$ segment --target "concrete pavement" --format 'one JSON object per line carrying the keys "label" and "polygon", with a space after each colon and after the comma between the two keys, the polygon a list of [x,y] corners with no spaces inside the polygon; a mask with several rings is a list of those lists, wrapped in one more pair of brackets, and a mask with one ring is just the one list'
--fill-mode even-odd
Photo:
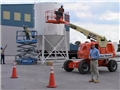
{"label": "concrete pavement", "polygon": [[[91,83],[87,82],[90,80],[90,74],[83,75],[79,73],[77,69],[76,69],[72,72],[66,72],[62,67],[64,61],[62,60],[63,61],[58,60],[55,64],[54,69],[57,86],[58,87],[53,89],[56,90],[120,90],[120,64],[118,61],[118,70],[115,72],[109,72],[107,68],[105,67],[99,67],[100,75],[100,83]],[[51,67],[50,66],[42,65],[39,63],[36,65],[17,65],[18,78],[16,79],[14,79],[10,78],[12,73],[13,63],[14,60],[6,60],[6,64],[1,66],[1,71],[2,75],[1,80],[2,78],[2,89],[0,90],[54,90],[46,87],[47,86],[49,82],[50,70]],[[119,58],[116,58],[116,60],[118,59],[119,61]]]}

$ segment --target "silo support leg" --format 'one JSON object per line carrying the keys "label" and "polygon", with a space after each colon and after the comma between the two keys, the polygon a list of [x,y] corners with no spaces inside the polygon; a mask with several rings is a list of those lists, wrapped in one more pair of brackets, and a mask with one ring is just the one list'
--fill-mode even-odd
{"label": "silo support leg", "polygon": [[42,41],[42,57],[41,61],[42,59],[42,64],[46,63],[45,62],[44,55],[44,49],[45,43],[44,39],[45,41],[45,36],[43,34]]}

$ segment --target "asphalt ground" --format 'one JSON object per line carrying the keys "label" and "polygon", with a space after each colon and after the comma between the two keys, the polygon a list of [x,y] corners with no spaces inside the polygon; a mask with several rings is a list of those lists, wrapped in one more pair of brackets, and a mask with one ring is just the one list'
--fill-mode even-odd
{"label": "asphalt ground", "polygon": [[[89,74],[87,74],[83,75],[79,73],[77,69],[73,70],[73,72],[66,72],[62,67],[64,61],[63,60],[59,60],[54,63],[54,73],[57,86],[56,88],[47,88],[47,87],[49,83],[50,72],[51,66],[49,66],[43,65],[38,62],[38,64],[36,65],[18,65],[16,66],[17,70],[18,78],[14,79],[10,77],[12,76],[13,62],[14,60],[9,59],[7,60],[5,65],[1,65],[1,87],[2,89],[0,90],[120,90],[120,62],[118,62],[118,68],[116,72],[109,72],[107,68],[105,67],[99,67],[100,77],[100,83],[93,83],[88,82],[91,78],[90,72]],[[117,62],[119,59],[120,58],[116,58]]]}

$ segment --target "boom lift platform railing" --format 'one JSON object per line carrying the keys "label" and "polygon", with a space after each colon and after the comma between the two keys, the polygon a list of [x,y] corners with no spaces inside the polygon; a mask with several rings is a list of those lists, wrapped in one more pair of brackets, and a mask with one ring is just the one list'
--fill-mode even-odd
{"label": "boom lift platform railing", "polygon": [[37,56],[35,48],[38,46],[36,45],[38,40],[37,39],[37,31],[29,31],[29,34],[30,40],[27,40],[25,31],[16,31],[16,43],[18,43],[17,46],[18,49],[17,52],[20,53],[15,56],[15,61],[16,59],[17,64],[36,64],[37,62],[37,58],[34,56]]}
{"label": "boom lift platform railing", "polygon": [[57,17],[55,13],[56,9],[53,11],[54,10],[49,10],[45,12],[45,22],[48,23],[60,24],[64,24],[68,22],[68,21],[65,20],[65,18],[68,19],[69,13],[70,12],[67,12],[63,13],[63,18],[59,19],[61,20],[56,20]]}

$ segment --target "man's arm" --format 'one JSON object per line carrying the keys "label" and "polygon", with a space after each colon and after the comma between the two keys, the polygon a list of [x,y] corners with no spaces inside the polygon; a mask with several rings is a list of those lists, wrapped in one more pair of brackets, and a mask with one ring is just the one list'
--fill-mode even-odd
{"label": "man's arm", "polygon": [[92,59],[91,54],[91,49],[90,52],[89,59]]}
{"label": "man's arm", "polygon": [[64,13],[64,8],[63,11]]}
{"label": "man's arm", "polygon": [[5,50],[7,46],[7,44],[4,49]]}

